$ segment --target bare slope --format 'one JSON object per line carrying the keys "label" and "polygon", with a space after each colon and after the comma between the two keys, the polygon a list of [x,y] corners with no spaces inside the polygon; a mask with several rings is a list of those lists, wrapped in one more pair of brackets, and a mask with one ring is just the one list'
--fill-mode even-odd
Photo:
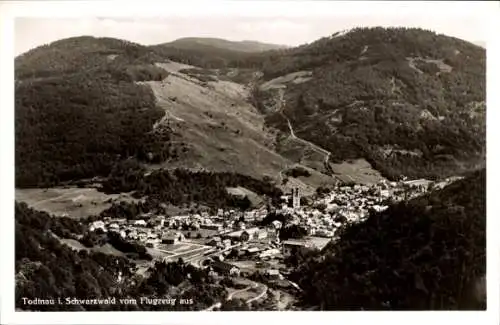
{"label": "bare slope", "polygon": [[[177,161],[156,165],[152,168],[165,167],[185,167],[195,169],[206,169],[214,171],[231,171],[259,178],[266,176],[279,180],[281,171],[295,163],[289,159],[277,153],[275,144],[276,130],[270,129],[265,126],[265,118],[247,100],[249,95],[247,87],[230,81],[220,81],[213,74],[212,81],[202,81],[180,71],[191,70],[197,68],[174,62],[157,64],[169,72],[169,76],[161,82],[153,81],[145,82],[153,91],[157,99],[157,104],[166,111],[165,118],[159,123],[168,125],[173,131],[179,134],[183,142],[188,144],[187,153]],[[334,181],[331,177],[313,171],[313,178],[295,181],[307,192],[312,192],[316,186]]]}

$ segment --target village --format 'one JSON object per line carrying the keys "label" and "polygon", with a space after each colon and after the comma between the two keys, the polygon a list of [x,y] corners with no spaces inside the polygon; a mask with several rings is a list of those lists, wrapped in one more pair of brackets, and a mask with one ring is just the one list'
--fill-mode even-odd
{"label": "village", "polygon": [[[206,212],[169,216],[149,213],[140,215],[133,219],[111,218],[92,222],[89,226],[89,231],[118,232],[123,239],[143,245],[154,260],[137,265],[138,272],[144,276],[148,276],[148,270],[157,261],[173,262],[181,260],[196,267],[208,270],[209,274],[218,279],[232,278],[231,282],[235,288],[227,288],[231,292],[228,299],[238,298],[250,303],[259,303],[263,305],[281,306],[278,310],[290,310],[299,286],[286,278],[291,270],[285,261],[299,251],[304,252],[321,251],[329,244],[334,244],[338,240],[339,230],[346,225],[364,221],[370,213],[384,211],[390,204],[422,195],[432,189],[440,188],[457,179],[451,178],[437,184],[427,180],[419,180],[392,182],[385,181],[368,185],[350,184],[336,184],[333,188],[318,191],[315,195],[305,198],[301,196],[299,189],[295,188],[289,194],[281,196],[281,206],[275,207],[267,205],[244,211],[218,209],[217,213],[212,215]],[[302,229],[301,233],[284,236],[291,228]],[[220,303],[212,306],[210,310],[220,308]]]}
{"label": "village", "polygon": [[[144,245],[155,260],[176,261],[180,258],[200,268],[209,267],[216,273],[227,275],[240,273],[248,275],[257,271],[279,277],[281,273],[287,274],[284,260],[297,250],[321,250],[329,243],[336,240],[337,230],[347,223],[361,222],[367,217],[371,211],[384,211],[391,202],[408,199],[426,192],[431,182],[423,180],[399,182],[382,182],[371,185],[337,185],[328,192],[315,195],[306,205],[301,205],[301,196],[298,189],[293,189],[291,194],[281,197],[282,205],[268,210],[265,206],[248,211],[225,210],[219,209],[215,215],[204,213],[172,216],[144,214],[133,220],[118,218],[95,221],[90,225],[90,231],[100,230],[106,232],[111,231],[119,233],[124,239]],[[280,240],[280,232],[291,226],[298,226],[306,231],[305,237]],[[286,221],[274,220],[265,225],[261,224],[269,213],[286,216]]]}

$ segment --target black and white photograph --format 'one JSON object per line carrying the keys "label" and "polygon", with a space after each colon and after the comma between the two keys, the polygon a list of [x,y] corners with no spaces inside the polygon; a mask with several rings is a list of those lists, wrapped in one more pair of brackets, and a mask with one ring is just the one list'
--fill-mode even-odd
{"label": "black and white photograph", "polygon": [[[211,312],[224,315],[229,311],[307,312],[310,318],[318,312],[423,311],[472,311],[493,313],[498,324],[498,275],[488,273],[498,259],[498,247],[487,245],[486,171],[487,49],[489,66],[488,19],[473,10],[489,3],[463,2],[471,11],[453,16],[434,12],[432,1],[418,14],[381,14],[377,11],[339,11],[346,2],[272,1],[214,1],[207,14],[186,0],[182,15],[160,8],[155,16],[101,14],[87,15],[16,15],[12,20],[12,75],[5,79],[12,84],[12,114],[6,119],[12,132],[11,196],[2,217],[11,220],[2,230],[9,234],[12,270],[6,275],[14,291],[2,293],[2,299],[11,301],[11,316],[30,312],[34,319],[45,312],[123,312],[186,312]],[[451,9],[460,2],[451,2],[438,7]],[[307,7],[324,8],[308,16]],[[399,6],[397,1],[379,6]],[[268,14],[257,15],[257,6]],[[217,15],[216,6],[227,7]]]}

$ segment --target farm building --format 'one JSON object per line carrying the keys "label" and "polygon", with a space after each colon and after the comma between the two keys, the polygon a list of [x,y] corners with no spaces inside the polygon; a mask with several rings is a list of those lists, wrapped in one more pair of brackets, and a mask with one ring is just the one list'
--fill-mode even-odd
{"label": "farm building", "polygon": [[267,237],[267,232],[265,229],[261,229],[256,227],[252,228],[232,232],[224,236],[226,237],[233,240],[238,241],[245,241],[268,238]]}

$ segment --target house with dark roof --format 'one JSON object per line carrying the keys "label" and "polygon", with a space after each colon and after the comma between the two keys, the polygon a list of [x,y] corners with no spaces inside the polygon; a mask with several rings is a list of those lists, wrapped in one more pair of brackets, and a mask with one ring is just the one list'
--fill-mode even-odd
{"label": "house with dark roof", "polygon": [[231,264],[216,260],[216,261],[213,262],[211,266],[212,270],[221,275],[238,276],[239,276],[240,272],[239,268]]}
{"label": "house with dark roof", "polygon": [[183,241],[185,238],[183,234],[179,232],[173,231],[167,231],[162,234],[162,243],[167,244],[176,244],[179,242]]}
{"label": "house with dark roof", "polygon": [[303,251],[316,250],[322,251],[331,240],[331,238],[325,238],[309,236],[310,237],[305,237],[301,239],[292,239],[286,240],[282,242],[283,254],[285,257],[293,254],[299,250]]}

